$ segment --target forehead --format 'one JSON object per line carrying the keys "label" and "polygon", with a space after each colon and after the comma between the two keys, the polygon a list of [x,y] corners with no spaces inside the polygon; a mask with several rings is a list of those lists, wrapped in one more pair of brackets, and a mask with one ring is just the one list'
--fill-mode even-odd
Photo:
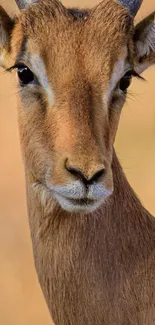
{"label": "forehead", "polygon": [[103,68],[109,70],[113,67],[114,63],[122,56],[122,59],[125,59],[132,29],[132,21],[126,10],[113,0],[104,0],[101,5],[92,10],[87,11],[71,10],[64,7],[56,1],[41,0],[39,4],[32,5],[22,12],[20,16],[14,32],[15,37],[13,41],[13,45],[18,57],[26,54],[27,58],[33,55],[39,55],[46,63],[47,68],[56,65],[56,70],[69,68],[74,70],[82,66],[88,67],[93,70],[98,69],[99,71]]}

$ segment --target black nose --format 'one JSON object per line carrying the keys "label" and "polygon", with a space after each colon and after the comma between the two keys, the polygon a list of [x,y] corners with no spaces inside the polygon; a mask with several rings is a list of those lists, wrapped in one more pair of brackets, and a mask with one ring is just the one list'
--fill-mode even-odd
{"label": "black nose", "polygon": [[79,169],[72,166],[66,165],[66,167],[67,171],[73,175],[79,180],[79,179],[82,180],[85,185],[88,186],[94,183],[99,181],[99,180],[105,173],[105,168],[100,169],[98,170],[90,176],[89,177],[83,172]]}

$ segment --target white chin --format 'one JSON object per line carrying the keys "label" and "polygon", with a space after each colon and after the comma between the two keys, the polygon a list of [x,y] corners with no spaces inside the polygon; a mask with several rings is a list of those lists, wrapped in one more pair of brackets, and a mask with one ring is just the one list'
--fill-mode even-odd
{"label": "white chin", "polygon": [[94,211],[100,206],[103,201],[104,200],[102,200],[91,202],[88,199],[88,202],[78,202],[78,200],[74,200],[63,197],[57,194],[55,194],[55,198],[58,202],[64,211],[71,212],[71,213],[76,212],[86,213],[90,213]]}

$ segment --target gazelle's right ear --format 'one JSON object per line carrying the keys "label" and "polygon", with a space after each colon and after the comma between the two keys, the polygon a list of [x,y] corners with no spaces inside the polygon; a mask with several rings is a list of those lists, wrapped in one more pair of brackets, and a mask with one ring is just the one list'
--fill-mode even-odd
{"label": "gazelle's right ear", "polygon": [[0,7],[0,66],[6,68],[8,67],[9,57],[10,50],[11,44],[10,46],[11,40],[11,35],[14,24],[13,20],[12,20],[1,6]]}
{"label": "gazelle's right ear", "polygon": [[143,20],[135,27],[134,38],[134,42],[136,58],[135,68],[138,73],[142,73],[145,70],[150,66],[154,64],[155,64],[155,12],[151,14]]}

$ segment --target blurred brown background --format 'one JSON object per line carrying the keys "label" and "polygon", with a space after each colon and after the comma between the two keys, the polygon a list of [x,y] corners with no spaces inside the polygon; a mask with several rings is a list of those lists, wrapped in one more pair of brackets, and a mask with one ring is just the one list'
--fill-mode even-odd
{"label": "blurred brown background", "polygon": [[[16,110],[16,89],[13,77],[0,70],[0,325],[50,325],[51,321],[39,286],[34,268],[26,209],[25,191],[24,182],[24,174],[20,152],[17,121]],[[143,74],[148,82],[134,81],[130,90],[129,98],[123,112],[116,143],[117,152],[130,182],[145,206],[155,215],[155,66]],[[70,6],[79,6],[88,7],[100,2],[96,0],[69,0],[63,3]],[[144,0],[144,4],[138,16],[138,20],[155,9],[154,0]],[[14,0],[0,0],[0,3],[12,13],[14,5]]]}

